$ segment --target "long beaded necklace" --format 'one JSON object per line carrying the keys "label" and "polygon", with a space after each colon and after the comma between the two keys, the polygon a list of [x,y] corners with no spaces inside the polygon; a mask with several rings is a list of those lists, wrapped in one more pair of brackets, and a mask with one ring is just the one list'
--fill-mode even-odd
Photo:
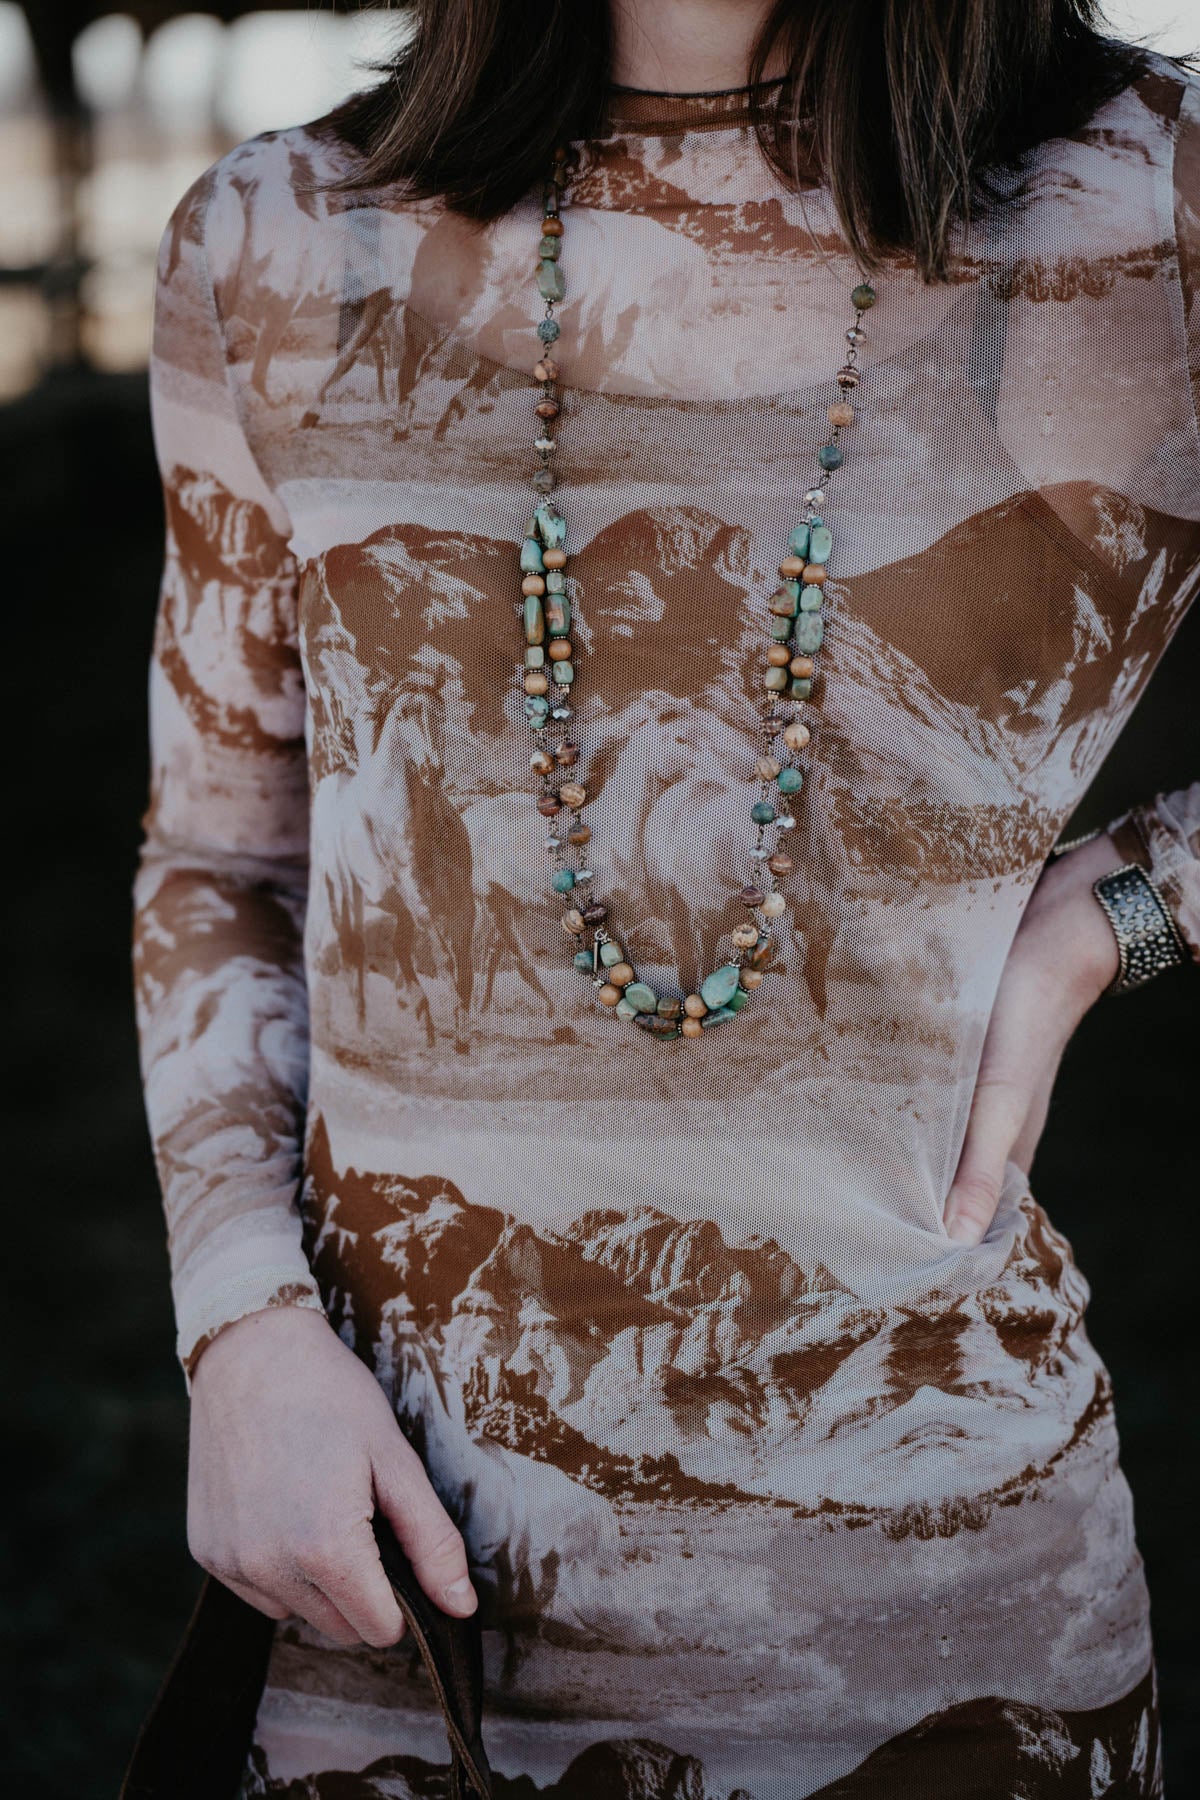
{"label": "long beaded necklace", "polygon": [[772,926],[786,911],[786,899],[774,882],[795,866],[783,842],[797,822],[793,808],[805,778],[795,758],[811,741],[800,711],[812,695],[818,653],[824,640],[823,590],[834,537],[824,520],[825,484],[845,460],[838,438],[856,417],[848,396],[859,384],[858,350],[866,335],[861,320],[877,298],[871,285],[861,280],[849,295],[855,318],[845,334],[849,349],[836,377],[839,395],[828,407],[829,435],[817,451],[818,477],[804,497],[804,518],[792,529],[779,568],[781,585],[767,603],[769,630],[754,770],[760,793],[749,814],[756,829],[747,881],[738,895],[747,917],[731,931],[732,953],[683,1000],[656,992],[638,973],[608,928],[608,907],[596,897],[585,850],[593,834],[581,815],[589,794],[575,771],[581,751],[570,735],[576,674],[571,643],[571,603],[567,588],[566,520],[548,497],[555,487],[553,423],[562,409],[555,391],[560,369],[549,353],[562,331],[553,311],[566,294],[560,256],[564,232],[560,204],[566,182],[567,152],[559,149],[545,189],[536,287],[546,306],[536,331],[542,348],[536,365],[539,466],[532,481],[539,498],[521,548],[524,712],[537,743],[531,759],[539,814],[554,822],[548,840],[554,892],[568,903],[561,923],[573,947],[573,963],[593,983],[599,1002],[660,1040],[701,1037],[705,1031],[735,1017],[751,1000],[773,951]]}

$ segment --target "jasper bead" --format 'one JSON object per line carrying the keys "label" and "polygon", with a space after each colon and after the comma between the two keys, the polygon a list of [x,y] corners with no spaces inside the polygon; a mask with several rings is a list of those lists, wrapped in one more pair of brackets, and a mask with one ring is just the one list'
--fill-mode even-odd
{"label": "jasper bead", "polygon": [[597,997],[602,1004],[608,1007],[616,1007],[623,998],[622,989],[610,983],[606,983],[598,989]]}
{"label": "jasper bead", "polygon": [[575,875],[570,869],[560,869],[555,871],[552,880],[552,886],[555,891],[561,893],[571,892],[575,885]]}
{"label": "jasper bead", "polygon": [[680,1029],[683,1036],[687,1038],[695,1038],[703,1036],[703,1026],[701,1017],[688,1016],[683,1019]]}
{"label": "jasper bead", "polygon": [[761,779],[769,781],[774,779],[779,775],[781,766],[777,759],[769,755],[761,755],[756,760],[755,769],[757,774]]}
{"label": "jasper bead", "polygon": [[839,428],[847,427],[853,424],[855,417],[853,406],[846,401],[831,403],[826,411],[830,424]]}
{"label": "jasper bead", "polygon": [[560,571],[564,569],[568,560],[566,552],[560,548],[547,548],[543,553],[544,566],[549,571]]}
{"label": "jasper bead", "polygon": [[707,1006],[699,994],[691,994],[684,999],[684,1011],[687,1016],[698,1021],[707,1010]]}
{"label": "jasper bead", "polygon": [[549,679],[543,671],[534,669],[529,671],[524,678],[524,689],[527,694],[536,695],[543,695],[547,693],[549,688]]}
{"label": "jasper bead", "polygon": [[767,651],[767,662],[769,666],[779,668],[786,667],[789,662],[789,653],[785,647],[772,645]]}
{"label": "jasper bead", "polygon": [[795,579],[803,574],[804,561],[800,556],[790,555],[783,559],[779,567],[779,574],[786,579]]}
{"label": "jasper bead", "polygon": [[648,984],[640,982],[633,982],[625,991],[625,997],[637,1008],[640,1013],[651,1013],[655,1011],[657,1004],[657,996],[652,988]]}
{"label": "jasper bead", "polygon": [[776,891],[768,895],[761,909],[765,917],[773,919],[782,916],[786,908],[786,900],[783,894]]}
{"label": "jasper bead", "polygon": [[808,746],[811,740],[811,734],[809,729],[801,720],[794,720],[784,729],[783,738],[788,747],[793,750],[800,750]]}
{"label": "jasper bead", "polygon": [[824,564],[816,562],[809,562],[805,567],[803,580],[806,585],[823,585],[827,578],[827,570]]}
{"label": "jasper bead", "polygon": [[584,785],[574,782],[567,782],[562,784],[559,791],[562,802],[574,809],[581,807],[586,801],[587,795]]}
{"label": "jasper bead", "polygon": [[776,818],[776,810],[769,802],[759,801],[751,808],[751,817],[756,824],[769,824]]}
{"label": "jasper bead", "polygon": [[753,925],[743,925],[736,928],[731,935],[733,944],[739,948],[752,948],[757,941],[758,933],[757,928]]}
{"label": "jasper bead", "polygon": [[543,595],[545,591],[545,578],[539,574],[530,573],[525,575],[522,581],[522,592],[526,597]]}
{"label": "jasper bead", "polygon": [[556,815],[560,809],[559,803],[553,795],[542,795],[537,802],[537,809],[543,816],[552,817]]}
{"label": "jasper bead", "polygon": [[552,382],[556,380],[559,373],[559,367],[555,361],[547,356],[538,361],[534,368],[533,373],[535,379],[540,382]]}
{"label": "jasper bead", "polygon": [[781,793],[790,795],[799,792],[803,784],[803,776],[801,770],[794,768],[784,768],[780,773],[778,780],[778,786]]}
{"label": "jasper bead", "polygon": [[632,966],[624,961],[619,960],[609,966],[609,981],[620,987],[625,988],[635,980],[635,972]]}
{"label": "jasper bead", "polygon": [[562,237],[564,228],[561,219],[556,215],[551,214],[545,217],[542,228],[544,235]]}
{"label": "jasper bead", "polygon": [[572,845],[581,846],[586,845],[590,840],[592,835],[591,828],[585,825],[580,824],[573,827],[568,836],[568,840]]}
{"label": "jasper bead", "polygon": [[762,971],[754,968],[742,968],[740,979],[740,984],[743,990],[750,992],[754,991],[761,983],[763,979]]}
{"label": "jasper bead", "polygon": [[[788,664],[791,675],[801,678],[809,678],[815,673],[815,664],[812,658],[806,655],[795,655]],[[807,742],[807,732],[805,739]]]}
{"label": "jasper bead", "polygon": [[579,761],[580,750],[578,745],[568,740],[564,740],[557,748],[554,754],[555,760],[560,766],[567,767],[575,765]]}
{"label": "jasper bead", "polygon": [[543,552],[542,547],[535,538],[530,537],[525,539],[522,545],[520,556],[520,568],[526,572],[539,573],[544,569]]}
{"label": "jasper bead", "polygon": [[545,750],[539,748],[533,753],[530,764],[532,772],[538,775],[545,775],[552,772],[554,765],[552,758]]}
{"label": "jasper bead", "polygon": [[556,478],[553,471],[547,467],[542,467],[535,472],[532,478],[532,484],[539,493],[549,494],[555,486]]}
{"label": "jasper bead", "polygon": [[535,408],[535,415],[545,420],[552,420],[557,417],[560,407],[558,402],[547,399],[538,403]]}
{"label": "jasper bead", "polygon": [[585,924],[583,914],[576,908],[571,908],[563,916],[562,923],[564,931],[570,935],[577,936],[583,932]]}
{"label": "jasper bead", "polygon": [[586,923],[593,926],[604,922],[607,917],[608,909],[606,905],[601,903],[595,903],[584,909],[583,917]]}
{"label": "jasper bead", "polygon": [[549,645],[549,655],[552,662],[570,661],[572,653],[572,647],[569,639],[563,638],[552,638]]}
{"label": "jasper bead", "polygon": [[768,866],[775,875],[784,876],[792,872],[794,865],[792,857],[784,851],[775,851],[768,860]]}
{"label": "jasper bead", "polygon": [[743,904],[752,908],[759,906],[765,897],[765,890],[757,884],[747,884],[740,890],[740,898]]}

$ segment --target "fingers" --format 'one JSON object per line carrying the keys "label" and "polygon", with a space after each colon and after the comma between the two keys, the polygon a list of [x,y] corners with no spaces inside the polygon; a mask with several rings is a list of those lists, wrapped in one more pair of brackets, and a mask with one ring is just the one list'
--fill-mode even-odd
{"label": "fingers", "polygon": [[998,1208],[1006,1164],[1023,1126],[1029,1107],[1029,1095],[1025,1087],[1008,1076],[979,1076],[958,1169],[946,1203],[944,1218],[948,1236],[971,1247],[979,1244],[986,1234]]}
{"label": "fingers", "polygon": [[404,1633],[404,1620],[380,1560],[368,1515],[359,1520],[353,1532],[336,1544],[315,1546],[300,1558],[306,1574],[359,1640],[380,1649],[395,1644]]}
{"label": "fingers", "polygon": [[395,1441],[374,1463],[376,1497],[413,1567],[420,1585],[435,1604],[454,1617],[470,1617],[479,1602],[471,1582],[463,1539],[438,1498],[417,1455],[397,1431]]}
{"label": "fingers", "polygon": [[358,1559],[341,1550],[315,1545],[251,1557],[245,1566],[226,1567],[220,1557],[203,1561],[202,1566],[246,1603],[275,1621],[298,1616],[341,1647],[351,1648],[365,1642],[379,1648],[396,1642],[403,1632],[403,1620],[386,1579],[378,1569],[382,1592],[371,1578],[377,1571],[361,1569],[361,1549]]}
{"label": "fingers", "polygon": [[289,1609],[280,1602],[229,1575],[218,1574],[214,1573],[214,1577],[248,1605],[277,1622],[289,1616]]}

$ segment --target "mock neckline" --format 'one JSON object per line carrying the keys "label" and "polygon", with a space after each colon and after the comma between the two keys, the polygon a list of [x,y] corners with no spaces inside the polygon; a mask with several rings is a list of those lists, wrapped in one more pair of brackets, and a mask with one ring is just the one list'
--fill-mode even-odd
{"label": "mock neckline", "polygon": [[680,93],[611,85],[606,95],[605,114],[607,128],[615,133],[648,136],[669,135],[685,131],[724,129],[745,126],[752,122],[752,96],[776,96],[787,77],[778,77],[755,84],[720,90]]}

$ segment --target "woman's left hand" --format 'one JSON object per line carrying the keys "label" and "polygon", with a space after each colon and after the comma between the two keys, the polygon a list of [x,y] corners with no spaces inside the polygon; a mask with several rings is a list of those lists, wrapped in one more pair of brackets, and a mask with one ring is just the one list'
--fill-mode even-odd
{"label": "woman's left hand", "polygon": [[996,1213],[1007,1161],[1027,1171],[1042,1131],[1062,1054],[1078,1023],[1118,973],[1118,954],[1114,931],[1091,890],[1093,881],[1119,867],[1123,860],[1111,838],[1104,834],[1047,865],[1030,899],[1005,964],[987,1032],[962,1154],[943,1215],[950,1238],[974,1246],[983,1239]]}

